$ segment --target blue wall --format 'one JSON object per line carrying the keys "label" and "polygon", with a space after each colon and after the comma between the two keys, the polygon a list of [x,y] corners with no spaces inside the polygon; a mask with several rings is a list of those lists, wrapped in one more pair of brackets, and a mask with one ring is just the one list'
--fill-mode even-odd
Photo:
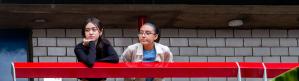
{"label": "blue wall", "polygon": [[[29,31],[27,30],[15,30],[9,29],[11,30],[0,30],[0,81],[12,81],[11,66],[11,62],[15,61],[20,62],[27,62],[28,58],[28,51]],[[16,80],[19,81],[28,81],[28,79],[20,78]]]}

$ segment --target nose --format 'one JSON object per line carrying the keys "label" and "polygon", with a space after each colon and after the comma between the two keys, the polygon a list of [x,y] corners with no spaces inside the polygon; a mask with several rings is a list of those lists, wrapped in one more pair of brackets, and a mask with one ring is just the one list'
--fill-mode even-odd
{"label": "nose", "polygon": [[144,34],[143,32],[142,37],[145,37],[145,33]]}
{"label": "nose", "polygon": [[88,34],[92,35],[94,32],[93,31],[89,31]]}

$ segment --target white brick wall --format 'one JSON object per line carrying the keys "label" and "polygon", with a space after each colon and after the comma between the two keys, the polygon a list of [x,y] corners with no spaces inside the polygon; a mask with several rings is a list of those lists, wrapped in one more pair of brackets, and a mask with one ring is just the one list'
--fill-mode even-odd
{"label": "white brick wall", "polygon": [[295,38],[280,38],[280,46],[297,46],[297,39]]}
{"label": "white brick wall", "polygon": [[[227,78],[227,81],[238,81],[238,79],[236,78]],[[241,78],[241,81],[245,81],[245,78]]]}
{"label": "white brick wall", "polygon": [[110,29],[106,28],[108,29],[104,29],[104,36],[107,37],[122,37],[122,29]]}
{"label": "white brick wall", "polygon": [[[246,81],[263,81],[263,79],[261,78],[246,78]],[[269,78],[268,80],[270,80]],[[242,81],[243,81],[243,80],[242,79]]]}
{"label": "white brick wall", "polygon": [[209,78],[209,81],[226,81],[226,78]]}
{"label": "white brick wall", "polygon": [[226,62],[243,62],[244,61],[243,57],[226,57]]}
{"label": "white brick wall", "polygon": [[57,57],[39,57],[39,62],[57,62],[58,61]]}
{"label": "white brick wall", "polygon": [[246,62],[263,62],[262,59],[262,57],[245,57],[244,60]]}
{"label": "white brick wall", "polygon": [[173,78],[170,80],[175,81],[189,81],[189,78]]}
{"label": "white brick wall", "polygon": [[208,61],[207,57],[190,57],[190,62],[207,62]]}
{"label": "white brick wall", "polygon": [[77,79],[75,78],[62,78],[62,81],[77,81]]}
{"label": "white brick wall", "polygon": [[234,30],[234,36],[237,37],[251,37],[251,30]]}
{"label": "white brick wall", "polygon": [[32,46],[37,46],[38,40],[37,42],[37,38],[32,38]]}
{"label": "white brick wall", "polygon": [[241,38],[227,38],[226,41],[226,46],[228,47],[232,46],[230,47],[239,47],[243,46],[243,39]]}
{"label": "white brick wall", "polygon": [[178,29],[161,29],[161,37],[178,37],[178,33],[179,35],[178,30]]}
{"label": "white brick wall", "polygon": [[82,29],[66,29],[66,37],[82,37],[82,33],[81,35],[82,31],[81,33]]}
{"label": "white brick wall", "polygon": [[277,30],[273,29],[275,30],[270,30],[270,37],[287,37],[287,30]]}
{"label": "white brick wall", "polygon": [[76,47],[67,47],[66,49],[67,51],[66,52],[67,56],[75,56],[74,49]]}
{"label": "white brick wall", "polygon": [[77,61],[76,57],[58,57],[58,62],[77,62]]}
{"label": "white brick wall", "polygon": [[189,57],[187,56],[174,56],[173,60],[176,62],[189,62]]}
{"label": "white brick wall", "polygon": [[83,40],[83,38],[76,38],[76,45],[82,42]]}
{"label": "white brick wall", "polygon": [[139,38],[132,38],[133,44],[138,43],[139,43]]}
{"label": "white brick wall", "polygon": [[48,47],[48,56],[66,56],[66,48],[64,47]]}
{"label": "white brick wall", "polygon": [[189,38],[189,46],[203,46],[201,47],[207,46],[207,42],[206,38]]}
{"label": "white brick wall", "polygon": [[252,56],[252,48],[235,48],[235,56]]}
{"label": "white brick wall", "polygon": [[[295,29],[288,29],[290,30],[282,29],[194,29],[172,28],[162,28],[161,31],[161,37],[160,43],[169,47],[172,52],[174,56],[174,61],[191,62],[236,62],[234,61],[243,62],[292,62],[299,63],[299,48],[298,46],[299,30]],[[81,33],[81,29],[33,29],[32,32],[33,58],[34,62],[76,62],[77,60],[74,53],[74,46],[82,41]],[[106,27],[104,30],[104,37],[108,39],[114,47],[117,53],[121,55],[123,51],[127,46],[138,42],[137,33],[136,29],[116,28],[112,28]],[[236,81],[236,78],[167,78],[166,81]],[[123,78],[109,78],[109,81],[123,81]],[[247,81],[253,81],[260,80],[260,78],[246,78]],[[68,81],[75,81],[78,79],[72,78],[62,79]]]}
{"label": "white brick wall", "polygon": [[65,29],[47,29],[47,37],[65,37]]}
{"label": "white brick wall", "polygon": [[116,46],[128,46],[134,44],[132,42],[132,38],[114,38],[115,47]]}
{"label": "white brick wall", "polygon": [[299,30],[288,30],[288,37],[297,37],[298,39],[299,35]]}
{"label": "white brick wall", "polygon": [[225,62],[225,57],[208,57],[208,62]]}
{"label": "white brick wall", "polygon": [[[170,46],[170,39],[169,38],[160,38],[160,41],[158,42],[163,45]],[[139,41],[136,41],[136,43]],[[139,40],[137,39],[137,40]]]}
{"label": "white brick wall", "polygon": [[257,48],[253,48],[253,56],[270,56],[270,51],[271,53],[270,48],[265,48],[259,47]]}
{"label": "white brick wall", "polygon": [[279,46],[279,39],[277,38],[262,38],[262,46],[267,46],[271,47],[272,46]]}
{"label": "white brick wall", "polygon": [[280,62],[280,57],[278,56],[272,56],[274,57],[266,56],[268,57],[263,57],[263,62],[269,63],[274,62]]}
{"label": "white brick wall", "polygon": [[179,37],[197,37],[197,33],[196,29],[179,29]]}
{"label": "white brick wall", "polygon": [[271,55],[274,56],[287,56],[288,54],[288,48],[271,48]]}
{"label": "white brick wall", "polygon": [[253,29],[252,32],[252,37],[269,37],[269,30],[267,29]]}
{"label": "white brick wall", "polygon": [[183,56],[196,56],[197,54],[197,47],[181,47],[180,50],[180,55]]}
{"label": "white brick wall", "polygon": [[115,50],[119,56],[123,53],[124,49],[121,47],[114,47]]}
{"label": "white brick wall", "polygon": [[208,78],[191,78],[190,81],[208,81]]}
{"label": "white brick wall", "polygon": [[47,56],[47,47],[33,47],[33,56]]}
{"label": "white brick wall", "polygon": [[38,46],[56,46],[56,38],[38,38]]}
{"label": "white brick wall", "polygon": [[33,29],[32,32],[32,37],[46,37],[46,30],[44,29]]}
{"label": "white brick wall", "polygon": [[105,38],[106,39],[109,41],[112,46],[116,46],[114,44],[114,39],[112,38],[107,38],[109,37]]}
{"label": "white brick wall", "polygon": [[188,39],[186,38],[170,38],[170,46],[188,46]]}
{"label": "white brick wall", "polygon": [[215,56],[216,54],[216,49],[214,48],[204,48],[200,47],[199,49],[198,47],[198,55],[201,56]]}
{"label": "white brick wall", "polygon": [[227,30],[229,29],[225,30],[223,30],[219,29],[221,30],[216,30],[216,37],[233,37],[233,30]]}
{"label": "white brick wall", "polygon": [[234,48],[216,48],[216,52],[217,56],[234,56]]}
{"label": "white brick wall", "polygon": [[223,38],[207,38],[207,43],[208,47],[224,47],[225,45],[225,39]]}
{"label": "white brick wall", "polygon": [[212,29],[202,29],[197,31],[198,33],[198,37],[215,37],[216,35],[215,31],[216,33],[216,31]]}
{"label": "white brick wall", "polygon": [[281,56],[281,62],[284,63],[298,63],[298,57],[294,57],[286,56]]}
{"label": "white brick wall", "polygon": [[33,62],[39,62],[39,58],[37,57],[33,57]]}
{"label": "white brick wall", "polygon": [[170,52],[171,50],[172,54],[176,56],[180,54],[179,47],[170,47]]}
{"label": "white brick wall", "polygon": [[[136,29],[124,29],[123,32],[124,37],[138,37],[137,34],[138,34],[138,30]],[[110,32],[110,31],[109,30],[109,32]]]}
{"label": "white brick wall", "polygon": [[290,56],[299,56],[299,47],[290,47],[289,50]]}
{"label": "white brick wall", "polygon": [[57,46],[75,46],[76,45],[75,42],[75,38],[57,38]]}
{"label": "white brick wall", "polygon": [[261,38],[244,38],[244,46],[262,46],[261,42]]}

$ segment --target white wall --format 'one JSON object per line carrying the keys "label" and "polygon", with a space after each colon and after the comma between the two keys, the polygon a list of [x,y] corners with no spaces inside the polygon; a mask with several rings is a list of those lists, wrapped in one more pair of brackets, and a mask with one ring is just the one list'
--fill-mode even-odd
{"label": "white wall", "polygon": [[[195,62],[233,62],[237,61],[242,62],[298,62],[299,51],[298,42],[299,34],[299,30],[275,29],[194,29],[172,28],[165,28],[161,29],[162,35],[161,33],[162,39],[161,37],[160,43],[169,46],[174,55],[174,61]],[[35,62],[73,62],[77,60],[74,53],[74,46],[78,43],[82,41],[81,34],[81,29],[33,29],[33,54]],[[104,35],[112,44],[118,53],[120,55],[127,46],[132,44],[138,42],[136,29],[124,29],[118,28],[116,29],[104,29],[105,32]],[[168,78],[167,81],[237,81],[236,78],[172,78]],[[245,81],[262,81],[262,78],[249,78]],[[110,79],[107,81],[122,81],[122,79]],[[65,81],[76,81],[76,79],[62,79]]]}

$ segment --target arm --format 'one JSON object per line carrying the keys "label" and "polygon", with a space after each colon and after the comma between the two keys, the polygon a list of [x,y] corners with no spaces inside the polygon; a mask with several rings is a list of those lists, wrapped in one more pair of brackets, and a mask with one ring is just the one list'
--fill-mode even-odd
{"label": "arm", "polygon": [[119,62],[119,58],[115,50],[111,45],[112,44],[109,43],[105,44],[104,49],[105,50],[103,50],[105,55],[106,53],[108,56],[101,59],[98,61],[107,62],[114,63],[118,63]]}
{"label": "arm", "polygon": [[75,47],[74,51],[78,60],[82,62],[86,65],[88,66],[86,67],[92,67],[95,62],[96,58],[96,49],[95,42],[89,42],[88,47],[84,47],[83,44],[79,43],[81,44],[79,44]]}
{"label": "arm", "polygon": [[173,55],[169,48],[166,46],[165,49],[166,47],[165,52],[165,56],[164,54],[165,62],[173,62]]}
{"label": "arm", "polygon": [[127,48],[123,53],[121,56],[120,61],[123,62],[132,62],[131,54],[132,56],[132,54],[128,46]]}

